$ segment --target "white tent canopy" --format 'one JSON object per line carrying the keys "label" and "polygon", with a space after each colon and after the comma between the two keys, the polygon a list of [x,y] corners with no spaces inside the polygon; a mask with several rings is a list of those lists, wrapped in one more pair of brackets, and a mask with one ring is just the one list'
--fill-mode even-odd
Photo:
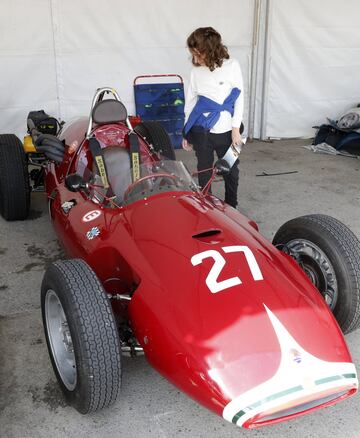
{"label": "white tent canopy", "polygon": [[180,2],[173,0],[142,0],[132,3],[121,0],[88,1],[70,0],[0,0],[0,133],[11,132],[24,135],[27,112],[41,109],[66,121],[76,115],[88,113],[93,92],[100,86],[111,86],[117,89],[131,113],[135,113],[133,93],[133,80],[137,75],[176,73],[184,77],[186,87],[191,66],[185,44],[187,35],[197,27],[211,25],[221,33],[231,55],[240,61],[245,79],[245,123],[250,134],[256,137],[296,137],[313,135],[312,125],[322,123],[327,115],[335,117],[345,109],[360,102],[359,78],[360,68],[360,3],[356,0],[348,0],[340,4],[338,0],[225,0],[197,0]]}
{"label": "white tent canopy", "polygon": [[337,0],[272,0],[270,35],[270,63],[268,79],[267,110],[265,137],[296,137],[313,135],[312,126],[323,123],[326,117],[335,118],[348,109],[360,102],[360,0],[348,0],[341,2]]}

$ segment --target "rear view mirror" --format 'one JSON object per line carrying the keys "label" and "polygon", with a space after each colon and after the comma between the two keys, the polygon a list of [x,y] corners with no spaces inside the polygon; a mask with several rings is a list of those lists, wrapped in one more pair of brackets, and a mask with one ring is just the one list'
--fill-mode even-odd
{"label": "rear view mirror", "polygon": [[231,169],[229,163],[224,159],[219,159],[215,162],[214,167],[216,170],[216,174],[223,176],[229,174]]}
{"label": "rear view mirror", "polygon": [[75,173],[73,174],[69,174],[65,179],[65,185],[68,190],[73,192],[77,192],[83,189],[86,189],[87,185],[81,176]]}

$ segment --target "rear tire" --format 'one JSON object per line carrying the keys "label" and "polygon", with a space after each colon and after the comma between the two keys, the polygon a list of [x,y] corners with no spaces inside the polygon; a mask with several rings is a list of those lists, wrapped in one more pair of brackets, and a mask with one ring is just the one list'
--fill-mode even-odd
{"label": "rear tire", "polygon": [[319,214],[313,214],[296,218],[285,223],[274,236],[273,243],[294,257],[326,299],[326,289],[331,292],[329,296],[333,295],[333,301],[328,303],[343,332],[348,333],[360,327],[360,243],[356,236],[341,222],[332,217]]}
{"label": "rear tire", "polygon": [[74,259],[52,263],[45,273],[41,290],[41,305],[44,329],[50,357],[58,381],[68,403],[77,409],[80,413],[85,414],[99,410],[115,402],[119,393],[121,382],[121,357],[119,336],[111,306],[103,287],[94,272],[83,260]]}
{"label": "rear tire", "polygon": [[0,136],[0,213],[7,221],[19,220],[23,220],[27,218],[29,212],[30,202],[30,189],[26,155],[21,142],[14,134],[4,134]]}
{"label": "rear tire", "polygon": [[161,124],[157,122],[146,121],[138,124],[134,129],[135,132],[139,134],[145,139],[148,144],[152,145],[155,151],[159,153],[164,157],[170,160],[175,160],[175,154],[170,138],[168,134]]}

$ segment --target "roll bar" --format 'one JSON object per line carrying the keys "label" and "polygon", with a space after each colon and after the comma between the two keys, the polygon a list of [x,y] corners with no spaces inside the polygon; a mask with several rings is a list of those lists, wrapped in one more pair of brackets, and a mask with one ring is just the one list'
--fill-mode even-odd
{"label": "roll bar", "polygon": [[[103,100],[103,99],[106,94],[110,94],[117,100],[121,102],[121,100],[116,90],[110,87],[103,87],[97,89],[93,99],[92,101],[90,113],[89,122],[86,135],[86,138],[90,138],[91,133],[93,126],[93,120],[92,115],[94,106],[99,102]],[[128,117],[126,119],[126,124],[128,128],[132,131],[133,130],[132,126]]]}

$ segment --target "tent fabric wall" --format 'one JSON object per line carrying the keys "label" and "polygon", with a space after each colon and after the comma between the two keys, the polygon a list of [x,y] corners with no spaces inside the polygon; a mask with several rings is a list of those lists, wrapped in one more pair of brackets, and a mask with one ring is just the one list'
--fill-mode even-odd
{"label": "tent fabric wall", "polygon": [[29,3],[17,0],[1,0],[0,5],[0,133],[23,133],[26,123],[26,117],[29,110],[40,108],[45,108],[50,112],[57,112],[57,92],[54,59],[53,32],[51,16],[51,3],[46,0],[33,0]]}
{"label": "tent fabric wall", "polygon": [[14,132],[20,135],[24,134],[28,110],[42,109],[66,121],[75,116],[88,114],[92,97],[96,88],[103,86],[111,86],[117,89],[130,113],[134,114],[133,81],[135,76],[143,74],[155,74],[178,73],[184,77],[186,87],[191,65],[186,47],[186,36],[197,27],[211,25],[221,33],[231,55],[239,60],[242,66],[245,84],[249,83],[253,17],[253,5],[251,0],[196,0],[190,3],[171,0],[141,0],[131,3],[124,0],[83,1],[75,0],[34,0],[27,2],[20,0],[1,0],[0,8],[0,132]]}
{"label": "tent fabric wall", "polygon": [[343,3],[336,0],[317,1],[299,0],[271,0],[270,58],[267,108],[265,126],[266,137],[310,137],[314,135],[312,126],[323,123],[327,116],[335,118],[347,109],[360,102],[360,0],[347,0]]}
{"label": "tent fabric wall", "polygon": [[[123,0],[84,1],[76,0],[0,0],[0,133],[14,132],[21,136],[25,131],[25,121],[28,111],[42,109],[66,121],[79,114],[87,115],[95,88],[102,86],[112,86],[118,90],[130,112],[134,114],[133,78],[141,74],[178,73],[184,77],[186,88],[191,66],[185,42],[188,34],[197,27],[211,25],[220,31],[231,55],[240,61],[244,75],[245,91],[245,126],[248,118],[251,65],[255,61],[257,76],[253,80],[252,109],[255,138],[310,137],[314,132],[311,127],[324,121],[326,116],[335,117],[354,104],[360,102],[359,76],[360,70],[360,4],[358,0],[351,0],[341,3],[337,0],[236,0],[197,0],[180,2],[176,0],[139,0],[133,3]],[[260,7],[256,57],[252,60],[255,5]]]}

